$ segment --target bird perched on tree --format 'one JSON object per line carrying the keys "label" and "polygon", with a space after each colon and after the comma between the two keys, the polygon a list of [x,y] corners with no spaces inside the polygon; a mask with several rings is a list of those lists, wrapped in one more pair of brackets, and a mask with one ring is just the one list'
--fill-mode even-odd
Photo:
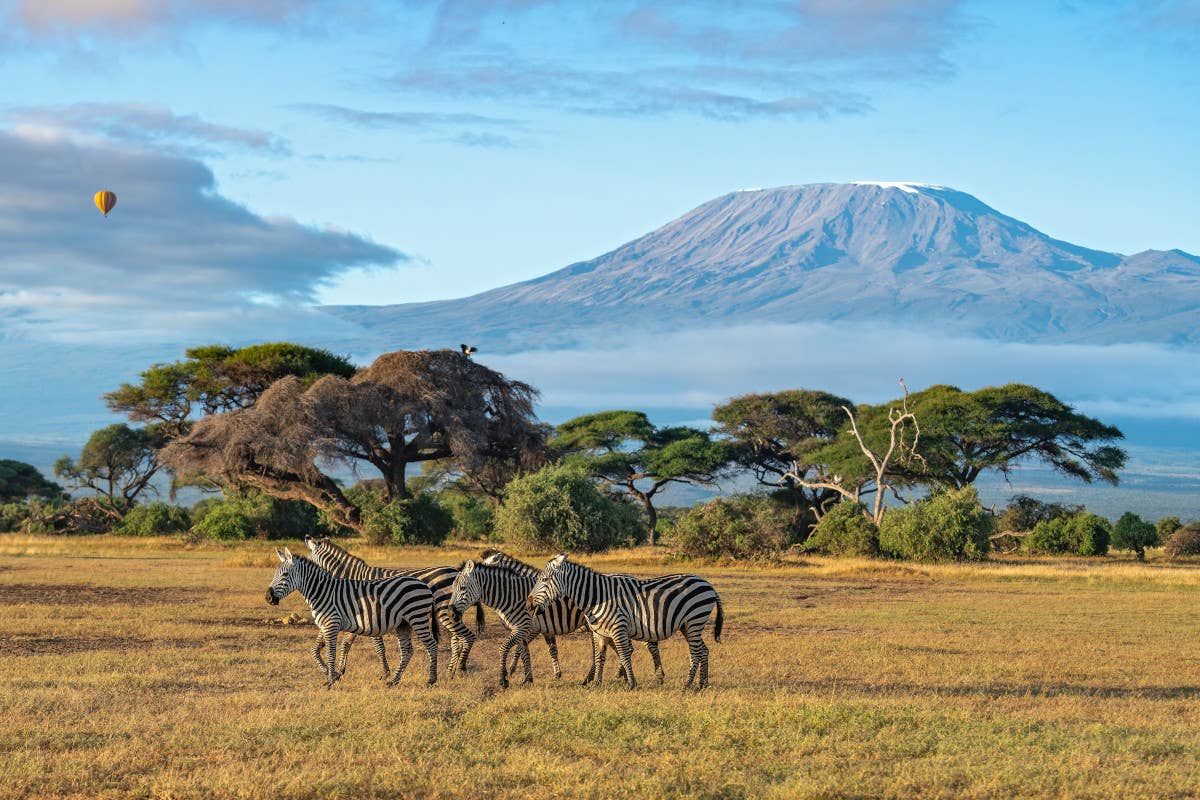
{"label": "bird perched on tree", "polygon": [[469,357],[476,352],[479,348],[465,344],[460,344],[460,348],[463,354]]}

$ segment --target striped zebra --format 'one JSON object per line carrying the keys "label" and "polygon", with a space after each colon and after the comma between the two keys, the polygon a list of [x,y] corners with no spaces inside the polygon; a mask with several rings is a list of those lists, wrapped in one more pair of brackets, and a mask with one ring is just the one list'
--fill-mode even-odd
{"label": "striped zebra", "polygon": [[[458,570],[449,566],[439,566],[409,569],[398,569],[373,566],[326,538],[306,537],[305,541],[315,562],[335,576],[357,580],[374,580],[400,576],[417,578],[428,585],[434,597],[437,620],[450,636],[450,671],[452,675],[458,670],[466,671],[467,659],[477,635],[450,612],[451,587]],[[351,635],[343,644],[339,659],[339,672],[345,672],[349,652],[355,637]],[[377,637],[373,643],[380,660],[385,678],[389,670],[382,639]],[[476,604],[476,629],[482,631],[484,623],[482,605]]]}
{"label": "striped zebra", "polygon": [[602,682],[604,645],[611,644],[618,654],[630,689],[636,686],[631,664],[632,641],[663,641],[681,630],[688,641],[691,666],[685,688],[691,688],[699,670],[698,689],[708,685],[708,649],[701,636],[715,605],[714,640],[719,642],[723,623],[723,608],[717,593],[710,583],[696,575],[678,574],[642,580],[629,576],[607,575],[567,560],[566,554],[559,554],[549,561],[538,577],[527,601],[527,609],[533,614],[560,598],[569,600],[582,609],[593,634],[594,663],[597,683]]}
{"label": "striped zebra", "polygon": [[[508,687],[507,676],[513,674],[523,659],[525,669],[525,683],[532,682],[532,674],[528,645],[535,634],[542,633],[551,657],[555,679],[561,679],[561,668],[558,657],[556,636],[572,633],[587,626],[583,613],[568,601],[560,600],[550,604],[547,612],[531,616],[525,606],[526,599],[540,572],[538,568],[497,550],[486,550],[480,563],[469,561],[462,566],[453,586],[452,609],[458,615],[474,602],[480,602],[494,609],[512,633],[502,648],[500,686]],[[664,676],[657,642],[646,642],[658,679],[662,682]],[[584,686],[594,680],[596,659],[594,654]],[[518,649],[513,658],[511,671],[507,669],[507,655],[514,646]]]}
{"label": "striped zebra", "polygon": [[[402,576],[370,581],[355,580],[336,577],[302,556],[296,557],[285,548],[282,552],[276,549],[280,564],[266,592],[266,600],[274,606],[294,591],[299,592],[309,605],[319,632],[318,641],[310,652],[327,674],[326,689],[343,675],[336,667],[337,640],[340,631],[382,638],[385,633],[396,633],[402,660],[388,684],[392,687],[399,681],[413,655],[412,636],[414,632],[427,653],[429,662],[428,687],[436,683],[438,633],[434,618],[434,598],[429,586],[415,578]],[[326,654],[323,662],[321,654],[323,649]]]}

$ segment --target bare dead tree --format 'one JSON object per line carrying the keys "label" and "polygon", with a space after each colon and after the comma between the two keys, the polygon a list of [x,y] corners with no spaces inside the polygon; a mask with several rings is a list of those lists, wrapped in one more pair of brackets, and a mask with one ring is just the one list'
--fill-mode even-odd
{"label": "bare dead tree", "polygon": [[[850,429],[862,454],[869,460],[873,473],[867,481],[848,486],[840,475],[817,475],[815,479],[807,478],[808,471],[797,462],[779,481],[790,480],[797,486],[813,490],[827,490],[846,500],[859,503],[866,488],[873,485],[874,493],[873,508],[868,516],[876,525],[880,524],[886,510],[884,499],[888,492],[903,502],[908,502],[897,492],[897,486],[888,481],[889,468],[899,461],[925,461],[916,450],[921,432],[917,418],[908,408],[908,389],[902,377],[899,381],[904,393],[900,407],[893,406],[888,409],[889,436],[887,447],[881,452],[874,451],[866,443],[859,429],[856,416],[848,405],[841,406],[849,421]],[[907,438],[909,427],[912,431],[911,443]]]}

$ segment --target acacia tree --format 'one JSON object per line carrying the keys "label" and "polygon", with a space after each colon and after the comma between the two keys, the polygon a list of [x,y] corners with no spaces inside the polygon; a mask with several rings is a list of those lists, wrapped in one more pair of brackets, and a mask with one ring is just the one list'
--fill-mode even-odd
{"label": "acacia tree", "polygon": [[1041,461],[1062,474],[1088,482],[1098,479],[1115,485],[1118,481],[1117,470],[1125,465],[1126,451],[1109,443],[1124,438],[1121,430],[1079,413],[1050,393],[1025,384],[1009,384],[966,392],[948,385],[936,385],[909,396],[909,407],[921,418],[923,473],[910,472],[911,479],[959,489],[974,482],[981,473],[992,468],[1007,476],[1012,466],[1027,461]]}
{"label": "acacia tree", "polygon": [[46,479],[38,469],[31,464],[9,459],[0,459],[0,503],[26,500],[34,497],[48,499],[61,497],[63,493],[62,487],[55,483]]}
{"label": "acacia tree", "polygon": [[160,435],[173,439],[186,433],[197,417],[249,407],[277,380],[288,375],[296,376],[306,387],[328,373],[349,379],[357,370],[347,359],[325,350],[286,343],[262,343],[238,349],[215,344],[187,349],[184,360],[155,365],[142,372],[138,384],[126,383],[103,397],[111,410],[128,416],[131,421],[157,424]]}
{"label": "acacia tree", "polygon": [[559,425],[551,446],[559,452],[572,457],[610,488],[618,488],[640,501],[646,513],[649,544],[655,544],[657,513],[653,503],[654,496],[671,483],[711,486],[733,457],[733,447],[726,442],[713,440],[705,431],[686,427],[654,427],[643,412],[616,410],[580,416]]}
{"label": "acacia tree", "polygon": [[202,418],[190,433],[167,446],[163,458],[180,473],[208,475],[255,487],[276,497],[303,499],[327,511],[340,523],[360,528],[359,512],[323,468],[335,463],[356,467],[368,463],[380,472],[388,501],[407,498],[406,468],[413,463],[450,458],[476,468],[500,448],[537,437],[532,408],[536,390],[520,381],[511,381],[454,350],[388,352],[350,379],[329,374],[306,388],[296,375],[278,379],[252,406]]}
{"label": "acacia tree", "polygon": [[848,404],[841,407],[848,423],[837,439],[809,454],[813,466],[798,464],[784,476],[799,486],[812,490],[825,490],[856,504],[860,503],[864,494],[874,494],[874,500],[868,516],[878,527],[886,511],[885,500],[887,492],[903,501],[897,490],[905,484],[903,474],[925,461],[917,451],[921,436],[921,428],[916,416],[909,408],[907,388],[902,378],[899,382],[905,394],[899,405],[888,405],[882,416],[886,423],[885,433],[881,436],[877,425],[870,429],[860,429],[860,418],[868,415],[874,420],[879,419],[881,409],[861,405],[856,413]]}
{"label": "acacia tree", "polygon": [[132,428],[124,424],[113,424],[95,431],[83,447],[77,460],[64,456],[54,464],[54,475],[67,482],[68,488],[76,490],[89,490],[96,495],[98,511],[113,519],[121,519],[136,503],[138,497],[145,492],[155,492],[151,482],[161,467],[157,452],[164,440],[154,426],[143,428]]}
{"label": "acacia tree", "polygon": [[845,425],[846,418],[842,408],[854,406],[850,400],[822,391],[797,389],[770,393],[743,395],[715,408],[712,417],[718,424],[715,431],[735,443],[734,460],[753,474],[760,484],[785,489],[796,508],[809,510],[815,520],[819,519],[828,503],[840,497],[839,492],[829,489],[806,487],[792,478],[793,473],[814,479],[818,465],[812,459],[812,455],[828,445]]}

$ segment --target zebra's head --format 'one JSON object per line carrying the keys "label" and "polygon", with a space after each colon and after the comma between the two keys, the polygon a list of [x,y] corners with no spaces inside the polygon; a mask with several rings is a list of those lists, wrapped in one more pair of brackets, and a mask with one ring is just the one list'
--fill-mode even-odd
{"label": "zebra's head", "polygon": [[306,536],[305,542],[314,558],[319,562],[324,554],[328,552],[332,546],[330,541],[327,537],[317,538]]}
{"label": "zebra's head", "polygon": [[562,595],[562,579],[563,567],[567,560],[566,554],[559,554],[549,561],[547,565],[539,574],[527,598],[526,609],[532,615],[544,612],[546,605]]}
{"label": "zebra's head", "polygon": [[296,589],[296,559],[287,548],[282,551],[276,548],[275,552],[281,563],[277,569],[273,579],[266,592],[266,599],[269,604],[276,605]]}
{"label": "zebra's head", "polygon": [[481,589],[473,560],[468,560],[460,568],[452,586],[451,609],[455,621],[460,620],[464,612],[471,606],[479,602],[481,597]]}

